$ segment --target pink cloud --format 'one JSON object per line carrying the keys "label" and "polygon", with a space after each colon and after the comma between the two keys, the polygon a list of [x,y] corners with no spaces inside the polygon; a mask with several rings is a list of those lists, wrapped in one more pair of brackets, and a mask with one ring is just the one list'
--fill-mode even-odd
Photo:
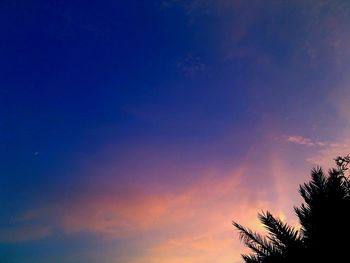
{"label": "pink cloud", "polygon": [[160,192],[151,193],[139,191],[138,188],[131,188],[122,195],[114,193],[100,193],[90,194],[86,197],[70,200],[69,204],[64,203],[49,212],[53,214],[53,210],[61,211],[62,215],[59,220],[60,225],[67,233],[82,232],[80,231],[92,232],[114,237],[123,237],[135,235],[140,232],[149,231],[164,227],[169,227],[173,224],[183,223],[188,219],[194,218],[200,213],[214,209],[220,209],[224,203],[228,202],[232,203],[238,196],[246,196],[245,191],[240,184],[240,178],[242,171],[236,171],[222,180],[214,177],[206,176],[196,181],[191,185],[185,186],[178,190],[174,190],[167,188]]}
{"label": "pink cloud", "polygon": [[328,144],[327,147],[324,147],[308,158],[307,160],[311,163],[315,165],[320,166],[326,169],[330,168],[335,167],[335,163],[334,159],[338,156],[345,156],[349,154],[350,154],[350,141],[347,139],[342,139],[340,143],[336,143]]}
{"label": "pink cloud", "polygon": [[285,140],[288,142],[295,144],[310,146],[314,146],[316,144],[309,139],[302,136],[294,135],[292,136],[287,136],[289,137]]}
{"label": "pink cloud", "polygon": [[[165,185],[161,191],[151,192],[144,192],[131,187],[121,194],[117,192],[100,192],[81,196],[69,201],[27,213],[26,218],[31,220],[48,217],[55,218],[57,228],[62,230],[68,235],[83,232],[94,234],[109,239],[121,239],[128,240],[142,235],[145,243],[143,253],[127,257],[124,261],[129,263],[164,262],[189,262],[194,263],[219,262],[240,262],[240,255],[245,249],[241,243],[231,223],[233,219],[259,231],[263,230],[256,216],[259,211],[268,209],[283,215],[282,211],[275,208],[280,204],[273,204],[268,200],[267,189],[248,189],[243,182],[248,170],[249,164],[245,163],[239,168],[218,177],[218,172],[212,169],[208,172],[203,171],[204,176],[191,183],[175,190]],[[276,190],[279,186],[280,181],[276,181]]]}
{"label": "pink cloud", "polygon": [[[253,147],[239,167],[224,170],[209,166],[196,167],[196,173],[202,175],[193,178],[189,181],[185,181],[183,175],[180,183],[175,187],[170,183],[162,181],[139,184],[119,184],[108,177],[100,184],[101,177],[97,177],[93,187],[85,186],[80,189],[71,198],[47,204],[27,212],[22,218],[24,222],[39,219],[46,222],[50,221],[55,228],[69,236],[84,232],[112,241],[121,239],[132,247],[131,240],[142,238],[142,249],[135,253],[124,255],[123,263],[180,262],[203,263],[210,262],[240,262],[240,255],[245,249],[241,243],[231,223],[234,220],[256,230],[263,231],[262,227],[257,218],[257,213],[263,210],[269,210],[290,222],[292,215],[292,205],[297,195],[297,178],[291,177],[292,170],[286,168],[284,160],[289,160],[280,155],[274,141],[274,147],[269,148],[258,144]],[[121,255],[111,253],[111,260],[119,261]],[[178,171],[171,171],[167,173],[176,178]],[[88,169],[94,173],[101,174],[97,169]],[[290,196],[291,190],[295,194]],[[111,184],[106,186],[107,181]]]}

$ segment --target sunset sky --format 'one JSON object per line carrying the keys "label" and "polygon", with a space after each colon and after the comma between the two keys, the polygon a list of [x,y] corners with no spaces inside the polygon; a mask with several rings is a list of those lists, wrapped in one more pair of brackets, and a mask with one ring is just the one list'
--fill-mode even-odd
{"label": "sunset sky", "polygon": [[300,0],[102,0],[98,1],[76,0],[5,0],[0,3],[0,246],[0,263],[241,263],[240,254],[245,251],[232,224],[232,219],[260,231],[257,213],[268,210],[297,227],[293,206],[299,205],[298,185],[309,178],[310,169],[318,164],[329,168],[335,156],[350,153],[350,0]]}

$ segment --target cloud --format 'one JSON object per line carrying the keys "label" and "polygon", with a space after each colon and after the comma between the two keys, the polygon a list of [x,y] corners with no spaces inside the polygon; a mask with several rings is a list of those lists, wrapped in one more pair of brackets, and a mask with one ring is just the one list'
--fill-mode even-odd
{"label": "cloud", "polygon": [[350,154],[350,142],[347,138],[346,140],[340,143],[335,143],[329,144],[318,151],[312,156],[307,159],[309,162],[315,165],[321,166],[325,168],[330,168],[335,167],[335,163],[334,159],[339,156],[345,156],[349,154]]}
{"label": "cloud", "polygon": [[294,135],[292,136],[287,136],[285,139],[286,142],[299,145],[303,145],[309,147],[314,147],[310,157],[309,155],[305,160],[314,165],[323,167],[328,168],[334,167],[335,165],[334,159],[339,156],[345,156],[350,154],[350,143],[349,139],[345,136],[339,137],[341,138],[333,142],[319,141],[313,140],[302,136]]}
{"label": "cloud", "polygon": [[310,140],[312,139],[310,139],[306,138],[302,136],[294,135],[292,136],[288,136],[286,140],[287,142],[300,145],[313,146],[316,144]]}
{"label": "cloud", "polygon": [[[221,51],[226,59],[248,58],[252,59],[256,58],[257,62],[269,63],[275,59],[275,52],[271,52],[267,49],[250,41],[251,34],[257,30],[274,35],[276,40],[275,44],[279,45],[278,41],[283,38],[293,42],[292,48],[285,51],[291,54],[290,58],[302,61],[305,65],[313,67],[321,65],[333,65],[347,63],[350,56],[348,45],[350,38],[349,22],[350,8],[348,1],[334,1],[302,0],[288,2],[268,1],[216,0],[164,0],[161,5],[164,10],[176,6],[182,7],[189,20],[189,24],[196,24],[192,21],[204,19],[210,15],[226,22],[215,31],[222,33],[220,35],[216,34]],[[290,23],[286,24],[285,19],[278,14],[288,14]],[[261,28],[268,18],[271,22],[268,28]],[[290,46],[286,41],[283,46]]]}
{"label": "cloud", "polygon": [[142,189],[131,187],[122,193],[116,192],[109,192],[103,193],[99,192],[91,193],[84,195],[76,196],[74,200],[69,200],[54,204],[51,204],[45,208],[41,208],[37,210],[28,211],[22,218],[30,220],[37,218],[47,217],[56,218],[56,222],[66,233],[87,232],[100,234],[118,238],[131,236],[141,232],[149,231],[181,222],[188,218],[195,216],[196,211],[201,211],[213,209],[215,207],[220,207],[224,198],[233,201],[239,196],[243,196],[246,190],[239,188],[241,172],[235,172],[225,178],[218,178],[207,176],[198,179],[190,185],[184,186],[178,190],[173,190],[170,186],[159,192],[142,191]]}
{"label": "cloud", "polygon": [[234,200],[220,204],[218,203],[219,207],[215,210],[202,208],[203,209],[195,209],[196,213],[182,224],[188,224],[187,231],[166,236],[162,241],[149,248],[148,252],[143,257],[144,262],[152,262],[152,258],[159,257],[164,259],[169,258],[176,262],[219,262],[238,261],[240,258],[240,254],[244,249],[238,238],[238,234],[233,228],[231,224],[231,219],[241,222],[256,230],[262,230],[261,226],[256,217],[258,211],[269,206],[266,202],[262,200],[248,201],[248,200],[235,203]]}
{"label": "cloud", "polygon": [[[269,210],[283,217],[287,215],[277,208],[285,199],[283,197],[279,203],[269,201],[269,190],[276,191],[281,195],[286,184],[280,185],[282,180],[276,180],[275,189],[270,189],[247,187],[245,181],[249,173],[254,172],[246,161],[240,167],[222,174],[214,169],[202,172],[203,175],[190,183],[174,188],[169,185],[161,185],[149,190],[150,185],[143,185],[144,189],[130,186],[122,191],[107,191],[85,192],[82,188],[79,194],[68,200],[64,200],[29,211],[22,217],[22,221],[52,221],[51,225],[68,236],[82,233],[86,233],[110,240],[122,240],[130,245],[131,240],[142,238],[142,249],[136,253],[121,255],[117,253],[114,257],[117,262],[123,256],[123,262],[128,263],[174,262],[208,263],[214,261],[219,263],[228,262],[240,262],[240,253],[246,251],[231,223],[233,219],[255,230],[263,231],[262,227],[257,218],[257,213],[262,210]],[[276,173],[285,172],[282,166]],[[258,171],[259,164],[255,163]]]}
{"label": "cloud", "polygon": [[325,58],[329,59],[329,62],[334,62],[337,64],[347,63],[350,55],[348,44],[350,37],[350,31],[348,27],[349,22],[350,6],[348,1],[320,1],[310,0],[308,1],[300,1],[301,6],[303,6],[303,11],[307,16],[308,23],[305,24],[305,30],[307,33],[305,41],[305,47],[311,58]]}
{"label": "cloud", "polygon": [[309,138],[304,137],[299,135],[289,135],[291,136],[286,136],[285,141],[289,143],[300,145],[310,146],[325,147],[333,147],[338,145],[335,143],[330,142],[313,140]]}
{"label": "cloud", "polygon": [[[83,234],[96,238],[125,244],[126,250],[110,252],[110,262],[136,263],[173,262],[209,263],[240,262],[240,254],[246,251],[230,221],[234,220],[258,231],[264,231],[257,217],[257,213],[263,210],[268,210],[290,222],[292,215],[284,208],[292,208],[291,202],[295,201],[290,189],[297,195],[297,185],[287,180],[293,170],[286,168],[282,157],[278,154],[273,154],[265,147],[255,145],[235,169],[230,166],[223,169],[202,165],[193,169],[192,164],[185,168],[200,175],[187,180],[179,170],[173,171],[167,163],[167,170],[160,171],[170,177],[181,178],[176,186],[169,182],[157,180],[152,182],[148,179],[134,184],[127,184],[112,180],[109,176],[102,180],[105,169],[115,171],[122,168],[113,161],[114,169],[104,163],[102,168],[94,163],[87,166],[93,175],[87,173],[85,178],[94,178],[92,186],[81,186],[68,199],[66,195],[54,202],[42,203],[39,207],[28,210],[21,218],[19,224],[30,222],[44,222],[57,232],[68,238]],[[155,162],[158,168],[161,157],[156,154]],[[150,175],[144,167],[144,176]],[[157,170],[151,168],[152,174]],[[135,245],[138,241],[142,245]]]}

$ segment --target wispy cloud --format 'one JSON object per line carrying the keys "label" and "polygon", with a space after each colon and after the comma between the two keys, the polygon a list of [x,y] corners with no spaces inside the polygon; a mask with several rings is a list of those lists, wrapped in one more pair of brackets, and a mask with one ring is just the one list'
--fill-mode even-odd
{"label": "wispy cloud", "polygon": [[[30,211],[22,218],[22,222],[39,220],[50,221],[57,230],[61,229],[67,235],[73,235],[79,233],[88,233],[111,239],[122,239],[126,241],[141,235],[145,238],[152,237],[157,233],[157,241],[150,239],[150,243],[145,246],[145,253],[136,259],[129,258],[130,262],[153,262],[157,259],[161,261],[168,258],[170,262],[177,262],[188,259],[193,263],[210,261],[225,262],[230,258],[238,261],[240,257],[238,251],[242,251],[242,246],[237,236],[233,235],[234,231],[230,221],[234,219],[256,229],[262,229],[256,217],[258,211],[271,207],[266,199],[264,191],[258,192],[247,189],[241,182],[242,176],[246,171],[244,166],[222,177],[212,176],[204,176],[189,185],[185,185],[179,190],[167,188],[160,192],[151,194],[133,189],[129,189],[125,195],[109,193],[99,193],[51,205]],[[17,240],[35,239],[49,235],[51,231],[47,230],[41,230],[32,235],[23,236]]]}
{"label": "wispy cloud", "polygon": [[285,141],[292,144],[302,145],[312,147],[310,146],[321,147],[336,147],[339,145],[336,143],[323,141],[313,140],[309,138],[298,135],[290,135],[285,137]]}
{"label": "wispy cloud", "polygon": [[288,136],[286,140],[287,142],[300,145],[313,146],[316,144],[310,139],[302,136],[295,135],[291,135],[293,136]]}
{"label": "wispy cloud", "polygon": [[[123,191],[111,191],[97,188],[95,192],[90,192],[82,189],[74,196],[68,200],[62,200],[55,203],[50,203],[29,211],[22,218],[22,223],[31,222],[51,222],[51,226],[68,237],[83,233],[110,240],[123,240],[124,244],[141,236],[144,243],[141,251],[136,255],[127,255],[124,261],[128,263],[175,262],[208,263],[214,261],[220,263],[229,261],[234,262],[240,262],[240,255],[244,250],[237,233],[232,226],[231,220],[235,220],[261,232],[263,228],[257,218],[257,213],[262,210],[270,210],[290,222],[290,215],[284,212],[286,198],[281,195],[288,195],[287,189],[290,185],[283,181],[288,175],[282,163],[270,162],[276,169],[268,169],[266,175],[259,170],[259,160],[251,167],[251,160],[257,160],[251,155],[247,162],[242,162],[240,167],[224,172],[213,169],[202,171],[202,176],[187,184],[183,184],[175,188],[170,185],[143,185],[143,189],[123,185]],[[272,179],[274,183],[271,189],[266,189],[260,185],[255,188],[251,185],[246,185],[249,173],[258,174],[254,177],[255,181]],[[115,255],[117,259],[122,255]],[[270,196],[274,196],[274,202]]]}
{"label": "wispy cloud", "polygon": [[310,156],[305,159],[310,163],[314,165],[321,166],[325,168],[329,168],[334,167],[335,163],[334,164],[334,159],[339,156],[345,156],[350,154],[350,142],[347,136],[342,136],[337,140],[333,142],[319,141],[304,137],[302,136],[295,135],[291,136],[286,136],[285,142],[314,148]]}
{"label": "wispy cloud", "polygon": [[312,164],[321,166],[325,168],[330,168],[335,166],[335,164],[334,159],[338,156],[345,156],[349,154],[350,154],[350,141],[347,139],[341,143],[335,143],[329,144],[322,148],[313,155],[307,159]]}
{"label": "wispy cloud", "polygon": [[186,220],[195,216],[196,212],[202,213],[206,210],[210,210],[219,203],[221,199],[229,199],[231,202],[249,195],[243,194],[247,190],[240,186],[240,176],[242,172],[238,171],[218,182],[216,178],[206,177],[198,179],[194,184],[184,186],[179,190],[166,189],[157,193],[149,193],[138,188],[136,189],[131,188],[123,194],[113,193],[103,193],[99,192],[85,196],[77,196],[74,200],[70,200],[59,204],[54,204],[44,208],[28,212],[23,218],[27,218],[32,221],[36,218],[49,217],[57,219],[56,223],[67,233],[86,232],[101,234],[117,238],[132,236],[138,233],[152,230],[174,224],[185,223]]}

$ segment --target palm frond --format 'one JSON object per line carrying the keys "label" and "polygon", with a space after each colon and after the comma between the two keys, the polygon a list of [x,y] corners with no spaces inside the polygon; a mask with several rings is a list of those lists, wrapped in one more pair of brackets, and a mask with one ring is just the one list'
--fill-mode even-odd
{"label": "palm frond", "polygon": [[243,242],[244,243],[260,256],[267,256],[271,254],[278,253],[278,249],[277,248],[272,245],[274,244],[269,243],[267,239],[258,233],[254,232],[235,222],[233,222],[233,224],[240,232],[240,238]]}
{"label": "palm frond", "polygon": [[283,222],[279,218],[275,218],[271,213],[267,211],[268,212],[259,214],[259,218],[261,222],[262,222],[269,232],[269,236],[268,237],[280,250],[284,250],[285,248],[292,247],[301,246],[301,240],[298,231],[291,226]]}

